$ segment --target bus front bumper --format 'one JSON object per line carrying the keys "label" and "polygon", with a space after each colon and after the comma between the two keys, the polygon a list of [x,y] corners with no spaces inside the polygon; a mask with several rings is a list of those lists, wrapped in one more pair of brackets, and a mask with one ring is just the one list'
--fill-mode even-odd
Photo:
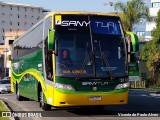
{"label": "bus front bumper", "polygon": [[78,106],[95,105],[114,105],[127,104],[128,102],[128,90],[124,90],[126,91],[120,90],[122,91],[124,92],[119,92],[119,93],[114,91],[112,92],[88,92],[80,93],[82,92],[69,93],[71,94],[67,93],[62,93],[61,91],[57,90],[56,89],[54,93],[53,106],[57,107],[61,107]]}

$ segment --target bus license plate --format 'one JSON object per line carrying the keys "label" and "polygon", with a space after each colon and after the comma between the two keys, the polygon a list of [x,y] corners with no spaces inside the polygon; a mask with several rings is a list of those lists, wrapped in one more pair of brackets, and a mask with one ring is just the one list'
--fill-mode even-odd
{"label": "bus license plate", "polygon": [[88,98],[90,99],[88,100],[93,101],[100,101],[101,100],[101,96],[92,96]]}

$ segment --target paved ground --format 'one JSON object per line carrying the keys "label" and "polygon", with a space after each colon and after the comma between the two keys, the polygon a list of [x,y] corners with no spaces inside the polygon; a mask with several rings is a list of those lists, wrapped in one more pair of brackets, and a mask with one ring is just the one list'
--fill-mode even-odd
{"label": "paved ground", "polygon": [[[135,119],[139,120],[143,119],[147,120],[152,119],[158,120],[160,117],[153,117],[154,116],[159,115],[156,113],[160,113],[160,94],[157,94],[157,93],[144,90],[130,90],[129,95],[129,104],[124,106],[106,106],[104,110],[86,109],[77,108],[63,109],[54,109],[54,108],[50,111],[46,112],[42,111],[40,107],[39,109],[39,103],[35,101],[18,101],[16,100],[16,96],[13,94],[0,94],[0,99],[4,100],[9,107],[14,111],[33,111],[40,112],[42,116],[46,116],[46,117],[39,118],[41,117],[35,118],[16,118],[16,120],[55,120],[62,120],[60,119],[69,120],[79,120],[83,119],[88,120],[123,120],[121,119],[128,120]],[[145,116],[143,117],[138,118],[136,117],[129,117],[132,115],[141,116]],[[146,115],[151,115],[152,117],[146,117]],[[125,117],[117,117],[119,116],[127,116]]]}

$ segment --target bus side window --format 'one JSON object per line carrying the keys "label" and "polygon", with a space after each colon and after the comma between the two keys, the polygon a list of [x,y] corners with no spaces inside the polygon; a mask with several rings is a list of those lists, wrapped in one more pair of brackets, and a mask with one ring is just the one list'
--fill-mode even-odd
{"label": "bus side window", "polygon": [[43,30],[44,34],[45,48],[45,62],[46,76],[47,79],[52,81],[53,80],[53,76],[52,78],[53,74],[53,70],[52,59],[52,55],[53,51],[52,50],[48,50],[48,30],[51,29],[51,22],[52,18],[50,17],[46,19],[45,18],[44,25],[44,32]]}
{"label": "bus side window", "polygon": [[53,67],[51,66],[53,66],[52,61],[52,53],[53,53],[50,49],[47,53],[47,78],[50,80],[52,80]]}

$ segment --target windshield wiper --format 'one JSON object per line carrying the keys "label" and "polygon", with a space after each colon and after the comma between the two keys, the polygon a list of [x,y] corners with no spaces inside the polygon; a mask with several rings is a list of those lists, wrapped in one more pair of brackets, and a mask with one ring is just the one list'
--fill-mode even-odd
{"label": "windshield wiper", "polygon": [[98,44],[99,46],[101,61],[102,59],[105,64],[105,66],[109,68],[108,69],[106,68],[106,71],[109,77],[110,75],[111,79],[114,79],[114,76],[111,69],[110,70],[110,66],[104,52],[102,50],[100,41],[100,39]]}
{"label": "windshield wiper", "polygon": [[[87,55],[86,55],[82,65],[80,69],[80,71],[84,70],[85,66],[87,65],[91,65],[93,63],[91,57],[90,52],[89,54],[89,50],[88,47],[89,49],[89,44],[87,42],[87,49],[86,47],[87,51]],[[77,73],[76,79],[79,79],[80,73]],[[88,61],[89,58],[89,63]]]}
{"label": "windshield wiper", "polygon": [[[90,33],[89,31],[90,35],[90,38],[91,42],[90,40],[91,44],[91,50],[92,54],[90,58],[90,54],[87,55],[89,55],[89,58],[91,60],[92,60],[93,66],[93,73],[95,78],[96,76],[96,72],[95,59],[95,55],[93,42],[93,38],[92,33],[91,24],[89,24],[89,29]],[[88,57],[86,56],[82,65],[81,70],[83,70],[87,62],[87,59]],[[80,76],[79,72],[76,78],[77,79],[79,79],[79,74]],[[90,16],[88,16],[88,21],[92,21],[90,19]],[[87,53],[89,53],[88,51],[88,43],[87,46]],[[91,62],[91,61],[90,61],[90,62]]]}

